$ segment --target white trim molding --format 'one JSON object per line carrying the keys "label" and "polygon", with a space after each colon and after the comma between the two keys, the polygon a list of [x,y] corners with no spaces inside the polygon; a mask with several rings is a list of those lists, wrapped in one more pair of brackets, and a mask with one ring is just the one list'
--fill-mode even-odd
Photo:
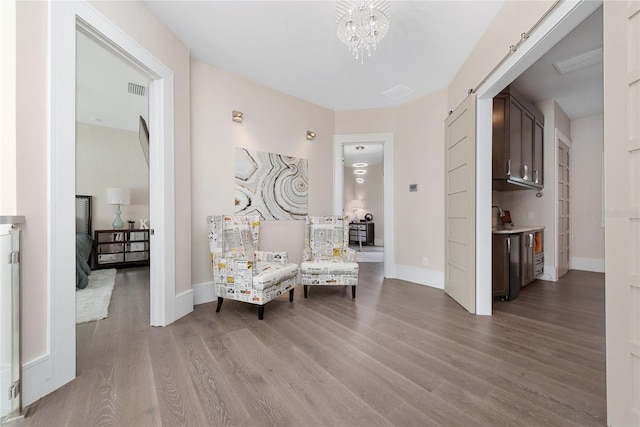
{"label": "white trim molding", "polygon": [[579,257],[571,257],[571,270],[579,270],[592,272],[605,273],[605,259],[599,259]]}
{"label": "white trim molding", "polygon": [[175,320],[176,320],[185,316],[192,312],[194,308],[194,293],[192,288],[175,296]]}
{"label": "white trim molding", "polygon": [[383,190],[384,226],[384,277],[391,278],[396,278],[395,253],[395,205],[394,142],[394,133],[375,133],[371,134],[342,134],[334,135],[334,164],[333,168],[334,176],[334,186],[333,215],[344,215],[344,179],[343,146],[348,145],[375,143],[383,143],[383,153],[384,157],[383,172],[384,177]]}
{"label": "white trim molding", "polygon": [[213,282],[204,282],[206,283],[197,284],[193,285],[194,305],[212,302],[216,300],[214,284]]}
{"label": "white trim molding", "polygon": [[432,270],[416,267],[404,265],[396,265],[397,279],[435,288],[440,289],[444,289],[444,272],[442,271]]}
{"label": "white trim molding", "polygon": [[[76,35],[78,30],[88,33],[106,48],[138,68],[151,79],[149,95],[150,149],[150,220],[155,232],[151,238],[150,297],[150,325],[163,326],[175,320],[175,258],[174,145],[173,72],[156,59],[145,49],[85,1],[72,2],[50,2],[49,96],[48,187],[47,242],[49,310],[48,314],[49,370],[46,374],[39,368],[32,375],[42,375],[44,379],[33,380],[35,384],[51,381],[49,392],[58,388],[75,378],[76,371],[75,316],[74,258],[69,255],[75,252],[74,230],[75,148]],[[35,399],[42,397],[41,390],[32,390],[25,383],[24,394]]]}
{"label": "white trim molding", "polygon": [[55,390],[53,379],[51,375],[51,362],[48,354],[39,357],[27,363],[23,364],[22,369],[22,405],[25,407],[33,403],[42,397],[50,393]]}

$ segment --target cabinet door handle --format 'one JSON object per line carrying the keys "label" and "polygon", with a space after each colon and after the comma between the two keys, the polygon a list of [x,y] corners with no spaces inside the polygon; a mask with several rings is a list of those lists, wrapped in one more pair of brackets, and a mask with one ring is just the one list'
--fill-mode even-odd
{"label": "cabinet door handle", "polygon": [[523,170],[524,172],[522,177],[523,179],[528,180],[528,167],[525,163],[523,166]]}
{"label": "cabinet door handle", "polygon": [[534,240],[534,235],[532,234],[527,235],[529,236],[529,247],[532,248],[533,248],[534,244],[533,246]]}
{"label": "cabinet door handle", "polygon": [[506,171],[507,176],[510,176],[511,174],[511,159],[508,159],[507,166],[507,173]]}
{"label": "cabinet door handle", "polygon": [[511,249],[511,239],[509,236],[506,240],[507,246],[507,253],[509,253],[510,255]]}

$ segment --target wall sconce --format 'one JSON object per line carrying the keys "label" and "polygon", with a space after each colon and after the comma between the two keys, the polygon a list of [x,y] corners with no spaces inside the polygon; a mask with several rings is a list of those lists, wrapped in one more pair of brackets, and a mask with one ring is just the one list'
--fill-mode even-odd
{"label": "wall sconce", "polygon": [[239,111],[233,110],[232,113],[232,119],[234,122],[241,123],[243,122],[243,113]]}
{"label": "wall sconce", "polygon": [[316,133],[312,131],[306,131],[306,139],[311,141],[315,139],[316,135]]}

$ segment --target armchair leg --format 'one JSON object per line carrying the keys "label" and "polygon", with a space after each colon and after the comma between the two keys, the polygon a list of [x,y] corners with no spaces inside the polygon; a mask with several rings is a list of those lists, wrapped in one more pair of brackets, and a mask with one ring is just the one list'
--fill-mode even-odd
{"label": "armchair leg", "polygon": [[223,303],[223,299],[224,300],[222,297],[218,297],[216,312],[219,312]]}
{"label": "armchair leg", "polygon": [[304,290],[304,296],[305,300],[307,298],[308,290],[308,285],[305,285],[303,286]]}
{"label": "armchair leg", "polygon": [[352,285],[352,298],[355,299],[356,295],[356,286],[354,285]]}
{"label": "armchair leg", "polygon": [[289,298],[290,302],[292,302],[294,298],[294,289],[291,289],[289,292]]}
{"label": "armchair leg", "polygon": [[259,305],[258,308],[258,316],[259,320],[263,320],[264,314],[264,305]]}

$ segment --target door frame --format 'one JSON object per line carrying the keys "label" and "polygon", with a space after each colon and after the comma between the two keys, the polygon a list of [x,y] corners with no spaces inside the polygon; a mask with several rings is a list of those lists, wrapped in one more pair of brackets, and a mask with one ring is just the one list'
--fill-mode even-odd
{"label": "door frame", "polygon": [[150,325],[163,327],[175,319],[175,281],[174,146],[174,115],[173,72],[150,54],[135,41],[87,3],[83,2],[50,2],[50,79],[49,120],[48,223],[48,284],[49,298],[48,347],[49,357],[48,378],[37,379],[42,389],[29,394],[36,398],[58,388],[76,377],[75,312],[75,288],[66,284],[74,283],[75,269],[72,255],[75,251],[74,231],[75,161],[75,136],[76,32],[79,27],[91,30],[106,47],[135,66],[152,79],[149,85],[150,165],[149,177],[150,189],[150,221],[155,231],[150,248]]}
{"label": "door frame", "polygon": [[488,225],[491,221],[492,189],[492,100],[498,93],[512,82],[599,7],[603,5],[601,1],[581,1],[575,2],[563,1],[556,4],[540,23],[538,27],[530,33],[528,39],[494,69],[481,83],[476,90],[477,98],[477,113],[476,218],[476,315],[492,315],[492,269],[491,258],[492,238],[491,229]]}
{"label": "door frame", "polygon": [[334,174],[333,215],[344,215],[344,169],[343,154],[344,146],[372,143],[383,143],[383,153],[384,157],[383,166],[383,178],[384,246],[384,277],[391,278],[396,278],[395,252],[395,217],[394,166],[394,133],[372,133],[370,134],[336,134],[333,139],[334,145],[333,152],[334,160],[333,170]]}

